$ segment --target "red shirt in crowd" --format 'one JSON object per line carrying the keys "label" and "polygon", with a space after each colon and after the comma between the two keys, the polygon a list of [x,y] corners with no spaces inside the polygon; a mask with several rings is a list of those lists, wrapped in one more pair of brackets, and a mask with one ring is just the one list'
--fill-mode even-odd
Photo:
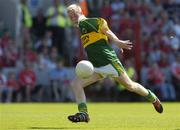
{"label": "red shirt in crowd", "polygon": [[7,82],[7,87],[12,88],[16,90],[20,89],[19,88],[19,85],[17,81],[13,79],[8,79]]}
{"label": "red shirt in crowd", "polygon": [[31,50],[27,50],[26,54],[25,54],[27,59],[29,59],[27,60],[34,62],[32,61],[36,61],[37,57],[37,56],[35,52]]}
{"label": "red shirt in crowd", "polygon": [[19,81],[21,86],[25,86],[30,85],[28,86],[34,87],[36,82],[36,76],[34,71],[32,70],[24,70],[20,72],[19,77]]}
{"label": "red shirt in crowd", "polygon": [[148,77],[151,81],[152,80],[153,83],[157,85],[160,84],[164,83],[165,79],[165,75],[161,70],[149,69],[148,73]]}

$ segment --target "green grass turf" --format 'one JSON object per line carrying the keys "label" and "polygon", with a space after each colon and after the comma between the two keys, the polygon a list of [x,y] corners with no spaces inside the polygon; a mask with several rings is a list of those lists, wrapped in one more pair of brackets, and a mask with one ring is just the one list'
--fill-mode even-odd
{"label": "green grass turf", "polygon": [[164,103],[164,114],[158,114],[153,108],[150,103],[88,103],[89,109],[89,113],[92,120],[88,123],[72,123],[67,120],[67,115],[75,113],[77,109],[76,104],[70,104],[72,103],[67,104],[57,103],[55,104],[48,104],[0,104],[0,130],[12,129],[13,130],[34,129],[49,130],[53,129],[58,130],[56,129],[63,130],[180,130],[180,103]]}

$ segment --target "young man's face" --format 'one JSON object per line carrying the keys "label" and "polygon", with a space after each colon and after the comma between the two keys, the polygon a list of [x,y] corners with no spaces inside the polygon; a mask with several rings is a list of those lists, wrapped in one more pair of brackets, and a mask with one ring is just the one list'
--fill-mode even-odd
{"label": "young man's face", "polygon": [[69,10],[68,13],[69,16],[74,25],[77,25],[78,24],[78,20],[79,16],[77,12],[74,10]]}

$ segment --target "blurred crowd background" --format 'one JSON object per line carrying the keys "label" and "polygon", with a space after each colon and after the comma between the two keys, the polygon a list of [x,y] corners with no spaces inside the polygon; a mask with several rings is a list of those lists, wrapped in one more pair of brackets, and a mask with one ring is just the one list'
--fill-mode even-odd
{"label": "blurred crowd background", "polygon": [[[66,8],[70,3],[77,2],[72,0],[17,0],[1,0],[0,5],[0,102],[67,102],[74,101],[74,96],[70,87],[70,83],[75,76],[74,68],[78,61],[87,58],[81,45],[78,29],[73,27],[67,15]],[[128,39],[132,41],[134,46],[133,51],[126,51],[122,54],[119,49],[110,42],[116,51],[118,56],[125,67],[128,74],[132,79],[139,82],[154,92],[164,101],[180,101],[180,0],[78,0],[86,17],[102,17],[106,19],[110,28],[120,39],[124,40]],[[89,101],[144,101],[144,99],[136,95],[126,91],[123,86],[108,78],[107,78],[102,81],[96,83],[85,89]]]}

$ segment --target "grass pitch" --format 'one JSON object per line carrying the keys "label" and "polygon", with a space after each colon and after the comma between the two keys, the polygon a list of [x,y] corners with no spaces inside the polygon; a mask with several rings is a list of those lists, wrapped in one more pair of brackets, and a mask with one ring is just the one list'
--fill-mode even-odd
{"label": "grass pitch", "polygon": [[159,114],[155,111],[150,103],[88,103],[89,108],[89,112],[91,120],[89,123],[72,123],[67,120],[67,116],[70,114],[74,114],[77,110],[76,104],[70,104],[72,103],[65,104],[59,103],[53,104],[49,104],[0,104],[0,130],[4,130],[8,129],[13,130],[22,130],[26,129],[33,130],[37,129],[46,130],[89,130],[180,130],[180,103],[164,103],[164,113]]}

